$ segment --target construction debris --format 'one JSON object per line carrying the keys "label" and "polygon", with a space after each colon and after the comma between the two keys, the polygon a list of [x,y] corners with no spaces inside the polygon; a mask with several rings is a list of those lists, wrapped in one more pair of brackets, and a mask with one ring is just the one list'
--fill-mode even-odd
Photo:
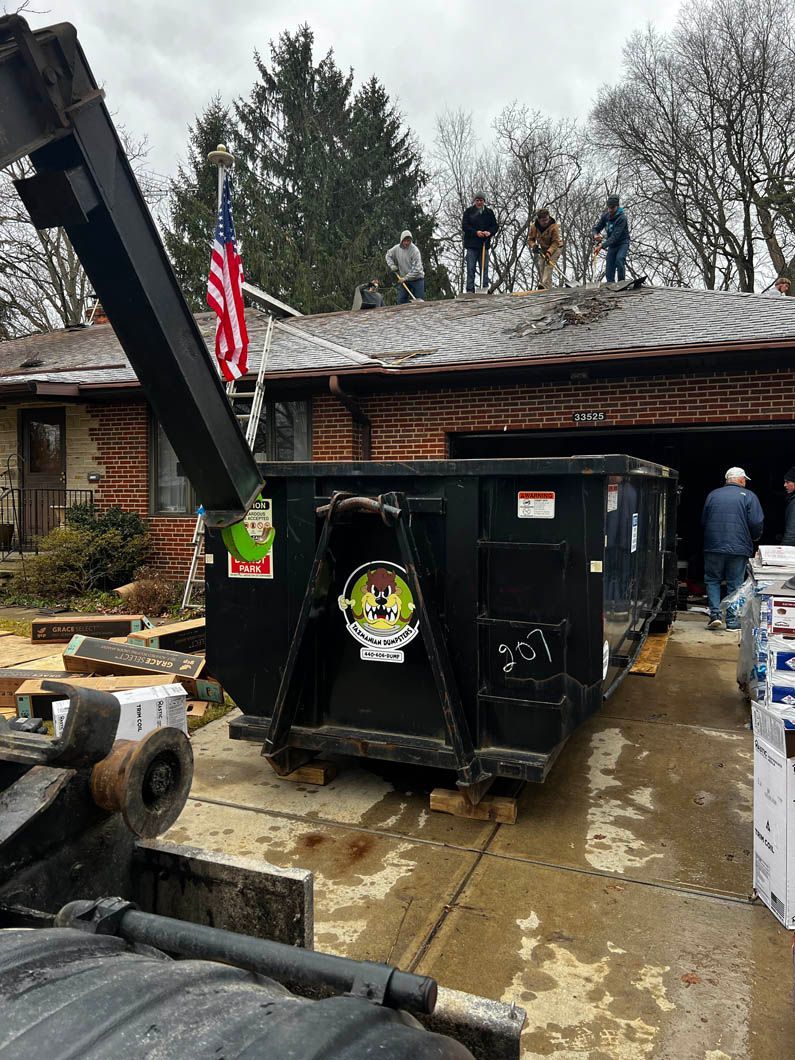
{"label": "construction debris", "polygon": [[128,643],[146,647],[162,649],[191,654],[204,651],[206,644],[205,622],[204,617],[131,632],[127,639]]}
{"label": "construction debris", "polygon": [[125,636],[132,633],[149,629],[153,625],[145,615],[100,615],[96,614],[65,617],[56,617],[36,619],[32,620],[31,643],[45,642],[50,643],[68,643],[76,634],[104,639],[108,639],[115,636]]}
{"label": "construction debris", "polygon": [[544,332],[560,330],[569,326],[590,324],[602,318],[619,307],[619,300],[614,293],[603,288],[593,288],[577,289],[573,288],[553,292],[545,292],[545,297],[538,299],[530,313],[524,312],[522,321],[513,327],[504,329],[505,334],[525,337]]}

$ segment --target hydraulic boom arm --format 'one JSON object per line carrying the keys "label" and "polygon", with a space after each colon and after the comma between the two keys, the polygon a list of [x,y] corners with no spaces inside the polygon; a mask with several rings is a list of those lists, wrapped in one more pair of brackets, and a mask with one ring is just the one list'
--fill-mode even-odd
{"label": "hydraulic boom arm", "polygon": [[226,526],[241,520],[260,490],[261,478],[194,319],[183,296],[99,89],[84,57],[74,26],[64,23],[33,32],[23,18],[13,15],[0,19],[0,168],[29,155],[36,174],[14,182],[36,228],[64,227],[156,415],[205,508],[208,526]]}

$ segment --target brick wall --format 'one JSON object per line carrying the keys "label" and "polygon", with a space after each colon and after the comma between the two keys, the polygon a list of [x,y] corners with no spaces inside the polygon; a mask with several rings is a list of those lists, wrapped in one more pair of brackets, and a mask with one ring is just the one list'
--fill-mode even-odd
{"label": "brick wall", "polygon": [[[149,409],[145,402],[89,406],[90,426],[89,433],[97,446],[99,457],[104,468],[103,479],[96,492],[96,503],[103,508],[116,505],[149,517]],[[169,578],[184,580],[187,576],[192,550],[190,543],[193,534],[195,515],[177,516],[151,516],[149,523],[153,547],[151,563]]]}
{"label": "brick wall", "polygon": [[148,517],[149,507],[148,441],[149,435],[147,404],[141,403],[94,405],[89,408],[89,435],[96,445],[99,459],[103,467],[103,478],[96,488],[95,499],[100,507],[118,506]]}
{"label": "brick wall", "polygon": [[[753,371],[591,380],[585,383],[527,383],[497,387],[426,390],[365,396],[359,401],[372,422],[372,457],[376,460],[399,459],[445,459],[448,455],[447,433],[572,428],[575,411],[604,411],[602,427],[702,423],[739,423],[792,420],[795,409],[795,372],[781,370],[764,372]],[[352,430],[350,414],[332,396],[320,395],[313,403],[313,459],[360,459],[360,440]]]}

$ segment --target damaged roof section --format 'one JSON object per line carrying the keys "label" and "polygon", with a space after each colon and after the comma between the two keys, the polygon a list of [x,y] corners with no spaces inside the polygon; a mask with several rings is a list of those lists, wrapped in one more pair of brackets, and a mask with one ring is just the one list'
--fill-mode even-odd
{"label": "damaged roof section", "polygon": [[[475,370],[549,362],[603,360],[612,356],[625,358],[752,349],[789,349],[795,346],[795,299],[772,299],[750,294],[615,284],[516,294],[479,296],[277,320],[265,376],[273,380],[367,372],[394,376],[459,369]],[[109,324],[40,334],[0,344],[0,391],[44,391],[44,386],[72,387],[76,395],[109,389],[136,389],[138,383]],[[245,310],[250,339],[249,371],[256,374],[262,354],[267,317],[256,309]],[[214,344],[215,316],[208,312],[195,317],[209,349]]]}
{"label": "damaged roof section", "polygon": [[506,329],[506,333],[526,337],[530,337],[550,331],[558,331],[566,327],[593,324],[620,307],[621,301],[619,293],[604,288],[593,288],[562,290],[559,296],[554,298],[538,298],[528,306],[519,323]]}

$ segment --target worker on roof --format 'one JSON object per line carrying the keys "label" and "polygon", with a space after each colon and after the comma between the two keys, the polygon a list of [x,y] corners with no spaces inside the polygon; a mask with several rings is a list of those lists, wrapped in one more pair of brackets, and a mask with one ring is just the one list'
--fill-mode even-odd
{"label": "worker on roof", "polygon": [[383,307],[384,303],[384,299],[380,292],[380,284],[379,279],[375,278],[370,281],[362,284],[358,286],[354,298],[354,303],[353,308],[364,310]]}
{"label": "worker on roof", "polygon": [[556,264],[562,250],[563,244],[559,225],[547,207],[542,207],[538,211],[528,233],[528,244],[532,251],[539,274],[539,285],[541,289],[549,289],[552,285],[553,268]]}
{"label": "worker on roof", "polygon": [[[724,627],[721,615],[721,583],[726,581],[727,595],[734,593],[743,582],[748,559],[754,554],[755,544],[762,534],[765,519],[758,497],[746,486],[750,478],[742,467],[734,466],[725,471],[725,486],[714,490],[707,497],[702,515],[702,523],[704,534],[704,574],[709,610],[708,630],[720,630]],[[726,611],[726,629],[740,629],[735,607],[727,606]]]}
{"label": "worker on roof", "polygon": [[790,295],[791,287],[791,282],[788,276],[782,275],[777,278],[771,289],[765,292],[766,297],[785,297]]}
{"label": "worker on roof", "polygon": [[[593,241],[598,248],[607,252],[605,277],[606,283],[613,283],[617,277],[619,281],[625,280],[625,267],[630,241],[628,221],[618,195],[612,194],[607,197],[605,210],[592,230]],[[600,234],[605,230],[605,235]]]}
{"label": "worker on roof", "polygon": [[401,233],[400,242],[388,250],[386,254],[386,262],[389,268],[396,274],[397,284],[397,304],[402,304],[412,300],[423,301],[425,292],[424,271],[420,250],[414,243],[411,231],[405,230]]}
{"label": "worker on roof", "polygon": [[489,260],[491,241],[499,229],[495,214],[487,205],[484,193],[479,191],[473,195],[473,204],[463,212],[462,223],[467,272],[466,287],[467,292],[474,293],[476,269],[480,274],[480,285],[482,289],[488,287]]}

